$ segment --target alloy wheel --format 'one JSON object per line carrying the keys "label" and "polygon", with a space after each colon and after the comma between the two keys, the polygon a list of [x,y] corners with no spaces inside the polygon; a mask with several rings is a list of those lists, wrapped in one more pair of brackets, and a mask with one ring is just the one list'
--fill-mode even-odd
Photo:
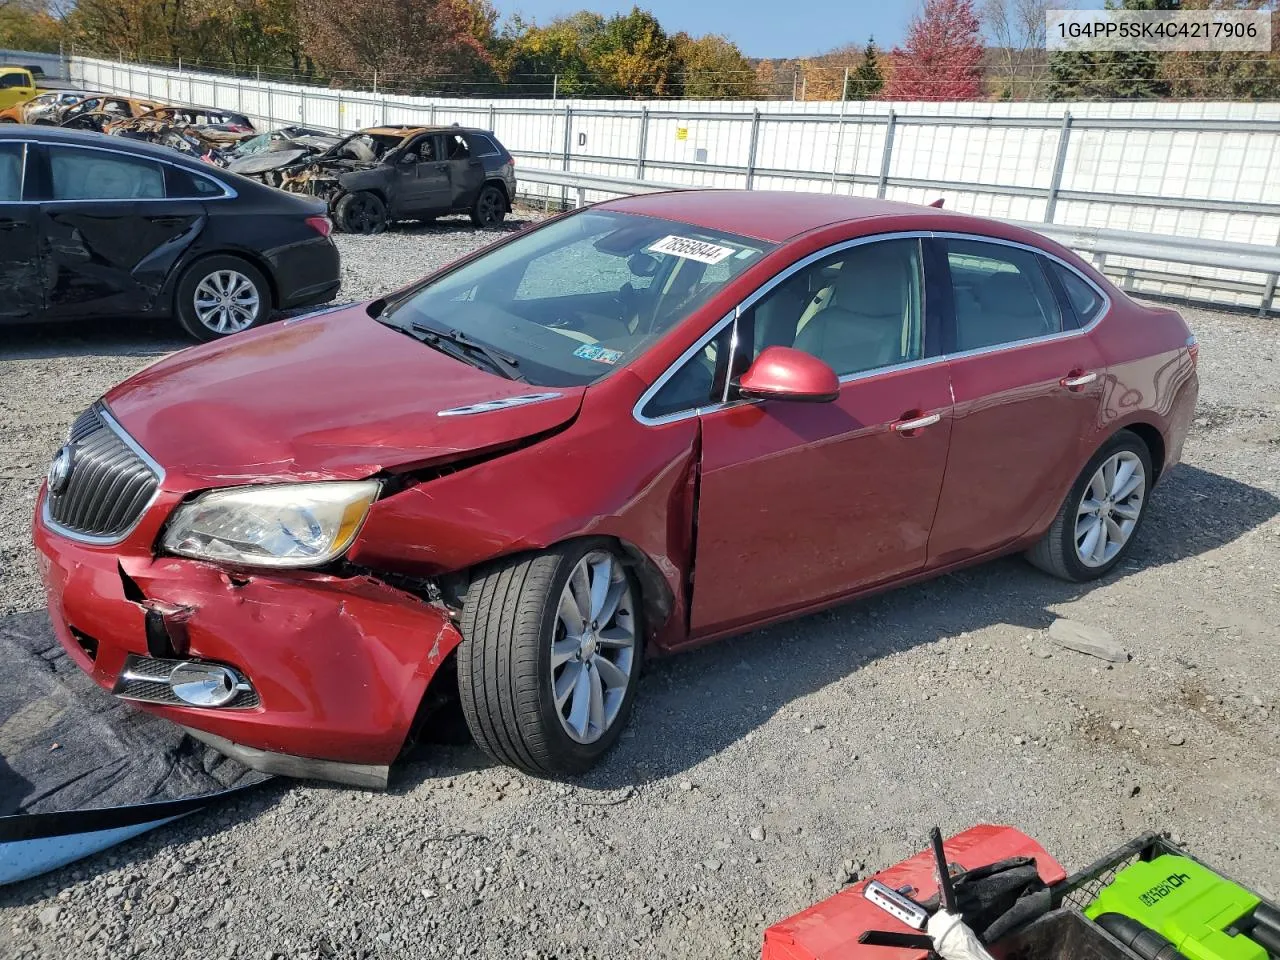
{"label": "alloy wheel", "polygon": [[577,743],[588,744],[599,740],[615,721],[625,701],[636,652],[636,623],[631,582],[619,561],[608,551],[593,550],[578,561],[560,595],[550,653],[550,678],[555,708],[565,732]]}
{"label": "alloy wheel", "polygon": [[1146,476],[1141,459],[1130,450],[1122,450],[1108,458],[1100,465],[1085,490],[1078,505],[1075,526],[1075,541],[1077,558],[1088,567],[1101,567],[1111,561],[1125,546],[1137,525],[1145,502]]}
{"label": "alloy wheel", "polygon": [[493,189],[486,189],[479,199],[479,215],[482,225],[488,226],[498,222],[498,213],[502,202],[499,193]]}
{"label": "alloy wheel", "polygon": [[259,294],[252,280],[240,272],[230,269],[220,269],[209,274],[197,285],[194,295],[194,309],[200,324],[221,336],[248,329],[255,322],[261,305]]}

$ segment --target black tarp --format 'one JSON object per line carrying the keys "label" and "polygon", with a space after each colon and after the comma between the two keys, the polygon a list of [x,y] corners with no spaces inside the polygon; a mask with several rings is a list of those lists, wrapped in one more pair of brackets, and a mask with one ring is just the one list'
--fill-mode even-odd
{"label": "black tarp", "polygon": [[180,727],[143,712],[101,690],[73,663],[54,637],[46,615],[42,611],[0,619],[0,884],[15,882],[79,859],[269,779],[187,736]]}

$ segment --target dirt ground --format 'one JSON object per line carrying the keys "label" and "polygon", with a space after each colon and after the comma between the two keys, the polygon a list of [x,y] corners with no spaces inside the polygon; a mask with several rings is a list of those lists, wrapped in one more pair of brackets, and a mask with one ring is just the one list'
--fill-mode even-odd
{"label": "dirt ground", "polygon": [[[758,955],[763,927],[921,848],[934,822],[950,833],[982,821],[1014,824],[1035,836],[1071,870],[1146,829],[1164,829],[1218,867],[1273,897],[1280,887],[1280,324],[1248,315],[1185,309],[1201,343],[1201,405],[1184,459],[1154,493],[1147,522],[1129,562],[1102,582],[1078,588],[1042,575],[1014,557],[649,665],[628,735],[598,771],[573,785],[538,781],[492,765],[472,745],[424,747],[383,793],[278,781],[248,796],[41,878],[0,891],[0,957],[220,958],[593,957],[747,958]],[[85,327],[0,330],[0,623],[43,616],[28,527],[38,482],[74,416],[114,382],[182,343],[169,328],[104,323]],[[396,287],[485,238],[459,221],[369,238],[342,238],[349,297]],[[1131,662],[1112,664],[1057,647],[1046,634],[1056,616],[1108,629],[1132,654]]]}

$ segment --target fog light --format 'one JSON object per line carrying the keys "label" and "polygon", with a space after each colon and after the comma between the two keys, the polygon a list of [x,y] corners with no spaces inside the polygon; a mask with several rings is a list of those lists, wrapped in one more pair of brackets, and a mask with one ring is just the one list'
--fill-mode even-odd
{"label": "fog light", "polygon": [[174,695],[187,704],[203,707],[221,707],[231,702],[239,692],[251,690],[251,686],[233,670],[222,665],[196,662],[184,662],[174,667],[169,676],[168,683]]}

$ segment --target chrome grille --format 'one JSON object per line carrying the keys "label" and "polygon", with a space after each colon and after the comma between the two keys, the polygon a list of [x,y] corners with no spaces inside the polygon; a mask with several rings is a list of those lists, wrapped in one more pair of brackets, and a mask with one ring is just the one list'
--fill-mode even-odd
{"label": "chrome grille", "polygon": [[46,504],[47,519],[60,528],[80,538],[110,542],[120,539],[136,524],[157,490],[161,475],[137,445],[128,438],[100,404],[96,404],[81,415],[72,426],[68,445],[72,454],[71,469],[64,488],[56,494],[50,492]]}
{"label": "chrome grille", "polygon": [[[189,706],[174,694],[167,681],[174,668],[185,661],[170,659],[162,659],[130,655],[112,692],[118,696],[129,699],[181,706]],[[257,692],[252,690],[242,690],[221,709],[246,709],[257,707],[260,702]]]}

